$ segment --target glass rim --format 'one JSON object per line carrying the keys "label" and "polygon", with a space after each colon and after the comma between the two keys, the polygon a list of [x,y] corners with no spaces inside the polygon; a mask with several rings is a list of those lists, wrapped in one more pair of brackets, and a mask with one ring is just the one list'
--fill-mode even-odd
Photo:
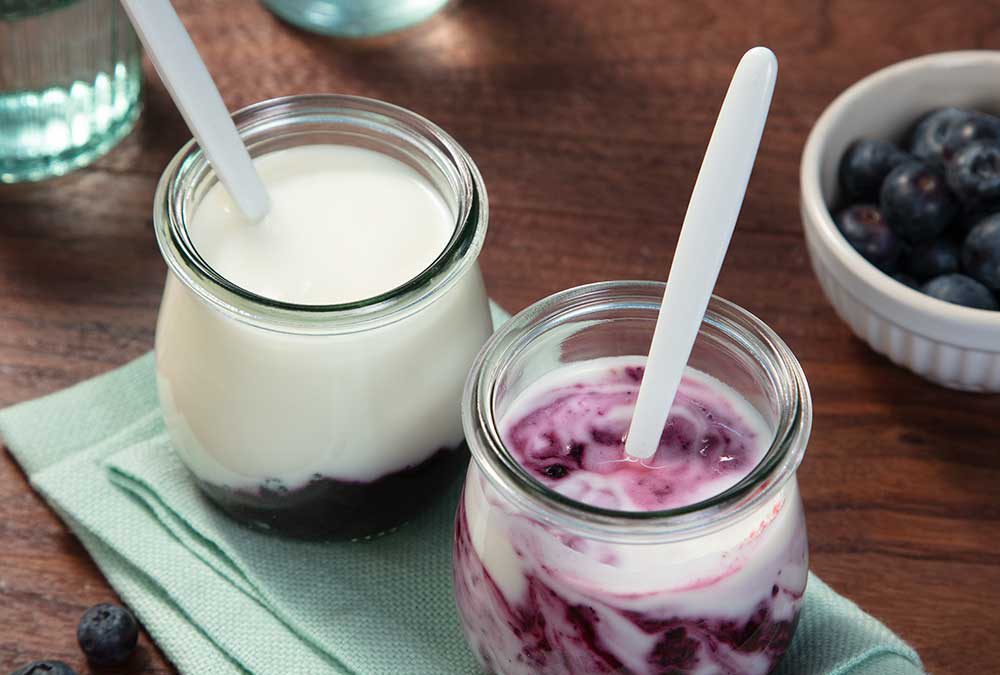
{"label": "glass rim", "polygon": [[562,322],[614,307],[654,311],[650,320],[655,320],[665,287],[664,282],[640,281],[596,282],[562,291],[538,301],[513,317],[485,344],[470,372],[463,397],[463,422],[473,459],[489,481],[508,498],[535,515],[564,529],[573,529],[594,537],[626,537],[631,543],[662,541],[664,536],[688,537],[701,535],[753,511],[783,487],[794,474],[803,457],[812,422],[812,405],[808,385],[801,366],[787,345],[760,319],[732,302],[713,295],[702,326],[714,328],[756,360],[770,375],[778,390],[779,414],[771,444],[761,460],[747,476],[721,493],[689,505],[656,511],[624,511],[594,506],[566,497],[543,484],[519,464],[503,443],[494,412],[496,388],[504,371],[531,342]]}
{"label": "glass rim", "polygon": [[439,168],[446,167],[457,175],[457,212],[454,232],[442,251],[426,268],[403,284],[371,297],[352,302],[329,304],[301,304],[272,299],[237,285],[215,270],[198,252],[189,235],[184,195],[216,175],[193,137],[173,157],[160,178],[154,199],[154,227],[158,245],[171,273],[203,299],[247,323],[297,332],[339,333],[365,329],[373,323],[391,322],[420,307],[441,289],[452,286],[475,261],[483,244],[488,221],[488,198],[480,172],[468,153],[446,132],[422,116],[399,106],[370,98],[333,94],[307,94],[274,98],[254,103],[233,113],[232,119],[250,150],[255,143],[293,133],[297,124],[329,122],[356,126],[359,134],[379,132],[420,145],[419,150]]}

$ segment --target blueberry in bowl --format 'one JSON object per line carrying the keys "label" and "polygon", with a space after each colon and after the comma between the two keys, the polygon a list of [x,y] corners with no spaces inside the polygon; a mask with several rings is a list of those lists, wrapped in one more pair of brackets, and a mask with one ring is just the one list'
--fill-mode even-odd
{"label": "blueberry in bowl", "polygon": [[[1000,298],[993,295],[1000,290],[1000,139],[1000,119],[981,112],[947,106],[924,115],[917,124],[905,151],[890,140],[861,138],[848,145],[840,158],[837,175],[843,207],[833,212],[834,223],[842,236],[866,261],[901,284],[935,299],[970,308],[997,311]],[[877,192],[878,205],[862,200]]]}
{"label": "blueberry in bowl", "polygon": [[926,281],[935,277],[960,272],[960,246],[953,237],[941,237],[931,241],[916,245],[910,248],[906,255],[905,273],[911,278],[918,281]]}
{"label": "blueberry in bowl", "polygon": [[964,120],[966,115],[963,111],[953,107],[946,107],[926,114],[916,125],[912,134],[910,145],[915,157],[930,164],[944,165],[945,156],[951,153],[945,149],[946,140],[951,136],[951,128]]}
{"label": "blueberry in bowl", "polygon": [[1000,203],[1000,141],[992,140],[987,141],[977,140],[966,144],[957,151],[947,166],[947,182],[954,194],[970,209],[980,209],[984,205]]}
{"label": "blueberry in bowl", "polygon": [[947,185],[943,174],[932,166],[913,160],[899,165],[888,174],[882,184],[880,192],[880,206],[891,226],[901,237],[911,242],[929,241],[942,234],[959,214],[959,204]]}
{"label": "blueberry in bowl", "polygon": [[875,350],[924,377],[945,386],[967,390],[1000,392],[1000,116],[1000,92],[994,84],[1000,79],[1000,52],[974,51],[930,55],[890,66],[852,85],[825,110],[813,128],[803,152],[800,177],[802,217],[810,260],[825,295],[850,328]]}
{"label": "blueberry in bowl", "polygon": [[929,164],[943,167],[949,162],[960,147],[972,141],[981,139],[1000,140],[1000,119],[993,116],[976,111],[963,110],[955,107],[946,107],[927,113],[916,125],[910,139],[910,151],[917,158]]}
{"label": "blueberry in bowl", "polygon": [[972,228],[966,237],[962,249],[962,265],[969,275],[993,291],[1000,291],[1000,212],[984,219]]}
{"label": "blueberry in bowl", "polygon": [[891,143],[878,140],[862,138],[852,143],[845,152],[839,164],[839,179],[842,187],[852,203],[877,203],[883,181],[892,170],[913,158]]}
{"label": "blueberry in bowl", "polygon": [[993,310],[1000,309],[997,301],[989,289],[977,281],[965,275],[956,273],[936,277],[922,286],[921,291],[930,296],[944,301],[976,309]]}
{"label": "blueberry in bowl", "polygon": [[1000,141],[1000,118],[977,110],[966,110],[964,119],[950,126],[945,141],[943,158],[946,163],[952,161],[957,153],[967,144],[978,141]]}
{"label": "blueberry in bowl", "polygon": [[838,228],[845,238],[863,257],[881,270],[890,273],[896,269],[902,248],[900,241],[876,205],[858,204],[847,208],[839,212],[835,219]]}

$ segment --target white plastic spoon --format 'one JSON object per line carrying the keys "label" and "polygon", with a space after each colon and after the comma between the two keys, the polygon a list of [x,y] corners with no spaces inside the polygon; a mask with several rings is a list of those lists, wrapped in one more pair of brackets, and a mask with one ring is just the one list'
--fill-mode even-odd
{"label": "white plastic spoon", "polygon": [[626,453],[634,459],[647,459],[655,453],[713,290],[741,208],[765,124],[777,76],[777,62],[773,53],[765,47],[755,47],[745,54],[738,65],[723,103],[692,193],[669,274],[632,420],[625,444]]}
{"label": "white plastic spoon", "polygon": [[270,199],[224,103],[193,42],[168,0],[120,0],[149,56],[191,132],[204,152],[208,160],[240,210],[252,222],[258,222],[270,209]]}

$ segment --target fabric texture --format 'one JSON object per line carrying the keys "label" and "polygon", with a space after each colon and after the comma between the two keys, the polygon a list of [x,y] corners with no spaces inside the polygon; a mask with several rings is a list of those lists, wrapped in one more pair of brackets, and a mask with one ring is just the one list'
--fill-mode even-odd
{"label": "fabric texture", "polygon": [[[0,435],[37,490],[83,543],[109,581],[181,673],[224,675],[228,673],[290,674],[447,675],[479,672],[465,644],[453,602],[451,583],[451,539],[458,484],[429,511],[390,535],[362,543],[296,543],[248,530],[223,516],[203,497],[169,444],[158,407],[152,353],[125,366],[64,391],[0,411]],[[917,654],[886,627],[811,575],[801,621],[791,649],[777,672],[783,675],[837,674],[908,675],[923,673]],[[496,322],[507,316],[494,306]]]}

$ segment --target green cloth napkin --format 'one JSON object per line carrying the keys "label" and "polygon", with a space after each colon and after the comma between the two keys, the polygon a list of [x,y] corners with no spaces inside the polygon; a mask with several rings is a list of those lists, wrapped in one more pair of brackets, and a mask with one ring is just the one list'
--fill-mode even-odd
{"label": "green cloth napkin", "polygon": [[[252,532],[227,519],[204,499],[169,445],[158,406],[151,353],[126,366],[63,391],[0,411],[0,435],[39,492],[77,535],[123,600],[134,610],[154,640],[182,673],[222,675],[229,673],[291,674],[444,675],[476,673],[477,666],[463,639],[453,601],[451,583],[451,535],[458,485],[429,512],[392,534],[366,543],[295,543]],[[923,673],[917,654],[883,625],[811,575],[798,633],[778,673],[785,675],[825,674],[908,675]],[[495,321],[506,316],[496,309]]]}

